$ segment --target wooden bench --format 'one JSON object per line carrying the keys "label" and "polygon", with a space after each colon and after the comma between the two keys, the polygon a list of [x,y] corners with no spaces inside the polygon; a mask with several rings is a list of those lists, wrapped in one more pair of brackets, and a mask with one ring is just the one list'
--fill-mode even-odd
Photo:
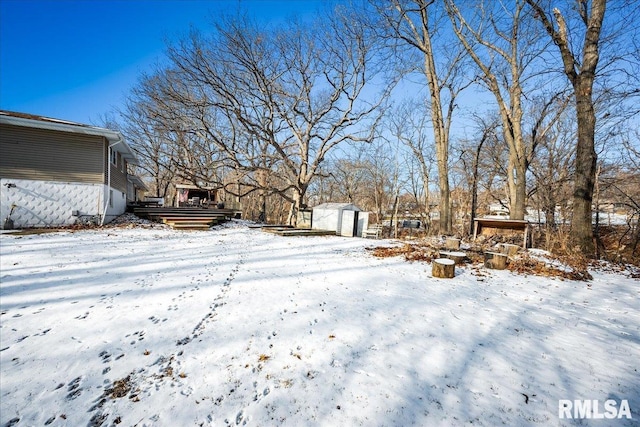
{"label": "wooden bench", "polygon": [[368,228],[363,230],[362,233],[362,237],[364,238],[368,238],[372,237],[378,239],[380,239],[382,235],[383,228],[382,224],[373,224],[375,225],[368,226]]}

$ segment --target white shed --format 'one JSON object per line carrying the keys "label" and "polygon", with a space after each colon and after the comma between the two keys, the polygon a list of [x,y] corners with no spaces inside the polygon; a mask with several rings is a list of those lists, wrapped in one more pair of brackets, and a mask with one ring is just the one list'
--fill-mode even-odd
{"label": "white shed", "polygon": [[350,237],[357,236],[361,236],[362,230],[367,227],[368,217],[368,212],[361,212],[361,210],[353,204],[347,203],[324,203],[313,208],[312,212],[311,229],[328,230],[334,231],[339,235]]}

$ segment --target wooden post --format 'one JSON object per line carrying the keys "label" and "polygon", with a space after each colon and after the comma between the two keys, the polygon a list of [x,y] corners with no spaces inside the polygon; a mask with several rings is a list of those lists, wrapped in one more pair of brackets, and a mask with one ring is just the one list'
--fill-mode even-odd
{"label": "wooden post", "polygon": [[502,270],[506,268],[507,260],[507,255],[505,254],[493,252],[485,252],[484,254],[485,258],[484,265],[487,268],[493,269]]}
{"label": "wooden post", "polygon": [[446,238],[445,243],[445,248],[447,249],[456,250],[460,248],[460,239],[454,238]]}
{"label": "wooden post", "polygon": [[475,241],[476,240],[478,232],[479,232],[479,223],[478,219],[474,218],[474,224],[473,241]]}
{"label": "wooden post", "polygon": [[438,258],[444,258],[449,259],[454,261],[456,265],[458,265],[462,263],[462,262],[466,257],[466,253],[462,252],[450,252],[440,251],[438,256],[440,257]]}
{"label": "wooden post", "polygon": [[432,261],[432,277],[439,278],[453,278],[455,275],[455,263],[453,260],[441,258],[439,258]]}

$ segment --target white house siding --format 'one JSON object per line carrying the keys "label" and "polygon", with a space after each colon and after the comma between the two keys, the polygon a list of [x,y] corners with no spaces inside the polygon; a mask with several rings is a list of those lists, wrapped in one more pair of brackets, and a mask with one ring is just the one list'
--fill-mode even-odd
{"label": "white house siding", "polygon": [[[108,187],[102,184],[59,182],[2,178],[0,182],[0,218],[3,224],[10,212],[12,204],[16,206],[11,216],[14,223],[14,228],[49,227],[72,225],[80,221],[99,221],[105,202],[104,196],[108,194]],[[126,205],[126,198],[120,190],[113,190],[113,207],[108,209],[107,222],[125,211]],[[75,210],[78,216],[72,215]]]}
{"label": "white house siding", "polygon": [[[111,194],[109,197],[109,187],[105,185],[104,188],[105,193],[105,198],[109,198],[109,202],[106,211],[105,224],[111,221],[126,211],[127,200],[126,199],[126,194],[120,190],[112,187],[111,190]],[[104,204],[99,208],[101,213],[105,205]]]}

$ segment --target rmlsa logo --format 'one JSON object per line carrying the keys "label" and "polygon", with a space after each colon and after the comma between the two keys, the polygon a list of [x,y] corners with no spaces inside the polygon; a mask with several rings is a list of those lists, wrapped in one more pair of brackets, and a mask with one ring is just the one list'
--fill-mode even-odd
{"label": "rmlsa logo", "polygon": [[559,418],[578,419],[620,419],[624,417],[628,419],[632,419],[630,408],[627,400],[621,400],[619,406],[617,400],[606,400],[601,407],[598,400],[561,400],[559,402]]}

